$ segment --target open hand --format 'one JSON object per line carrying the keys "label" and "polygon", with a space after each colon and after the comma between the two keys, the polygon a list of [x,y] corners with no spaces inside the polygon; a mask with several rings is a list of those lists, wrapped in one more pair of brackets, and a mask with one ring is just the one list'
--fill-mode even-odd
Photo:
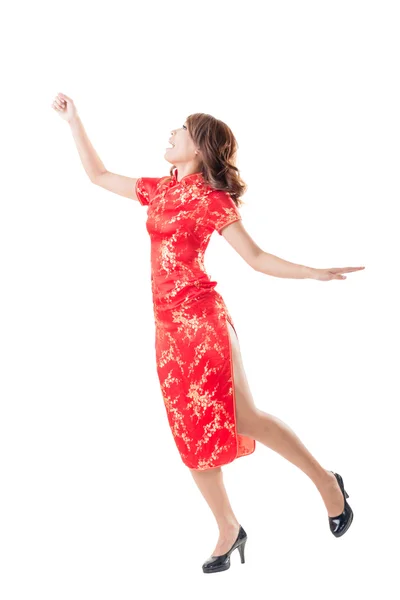
{"label": "open hand", "polygon": [[73,118],[77,116],[77,110],[72,99],[62,93],[58,93],[53,101],[52,106],[60,116],[60,117],[70,123]]}
{"label": "open hand", "polygon": [[364,265],[360,267],[333,268],[323,269],[313,269],[312,274],[312,278],[317,280],[324,281],[328,281],[334,279],[340,279],[342,280],[347,278],[342,273],[347,273],[365,269]]}

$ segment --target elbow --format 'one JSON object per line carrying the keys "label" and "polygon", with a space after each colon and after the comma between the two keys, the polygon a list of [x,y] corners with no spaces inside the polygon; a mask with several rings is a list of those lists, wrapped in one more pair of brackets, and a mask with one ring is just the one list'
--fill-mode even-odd
{"label": "elbow", "polygon": [[88,173],[88,176],[91,182],[92,183],[96,185],[100,185],[101,177],[107,172],[105,171],[101,171],[103,172]]}
{"label": "elbow", "polygon": [[250,262],[249,265],[254,271],[258,272],[259,270],[257,264],[253,263]]}
{"label": "elbow", "polygon": [[265,254],[264,251],[259,251],[261,252],[257,252],[249,262],[249,264],[253,269],[253,270],[257,272],[261,272],[262,266],[262,256]]}

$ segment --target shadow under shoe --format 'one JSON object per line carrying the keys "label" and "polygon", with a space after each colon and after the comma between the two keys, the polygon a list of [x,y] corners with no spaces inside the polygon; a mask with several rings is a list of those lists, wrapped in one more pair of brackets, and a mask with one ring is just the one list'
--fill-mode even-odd
{"label": "shadow under shoe", "polygon": [[345,504],[343,512],[339,515],[334,517],[328,517],[329,521],[330,529],[332,533],[335,537],[339,537],[343,535],[349,528],[353,520],[353,512],[350,506],[347,502],[348,495],[344,488],[343,478],[337,473],[331,471],[335,476],[337,480],[343,495]]}
{"label": "shadow under shoe", "polygon": [[212,573],[226,570],[230,568],[230,556],[233,551],[238,548],[240,555],[241,563],[245,563],[244,553],[244,549],[247,539],[247,534],[240,524],[238,536],[237,538],[232,546],[225,554],[217,556],[211,556],[203,563],[202,568],[204,573]]}

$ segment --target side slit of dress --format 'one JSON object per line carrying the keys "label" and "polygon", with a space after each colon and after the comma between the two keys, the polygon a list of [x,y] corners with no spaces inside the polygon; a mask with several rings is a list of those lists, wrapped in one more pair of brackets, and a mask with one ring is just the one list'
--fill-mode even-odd
{"label": "side slit of dress", "polygon": [[[238,433],[237,428],[236,405],[236,396],[235,383],[233,359],[232,345],[229,330],[229,326],[231,326],[238,340],[238,336],[236,330],[232,322],[225,316],[225,320],[227,331],[229,347],[229,355],[231,376],[232,388],[232,396],[234,420],[234,424],[236,444],[236,458],[247,455],[252,454],[255,450],[256,443],[253,439]],[[242,446],[240,454],[239,451],[239,440],[245,443],[244,446],[247,446],[246,451]]]}

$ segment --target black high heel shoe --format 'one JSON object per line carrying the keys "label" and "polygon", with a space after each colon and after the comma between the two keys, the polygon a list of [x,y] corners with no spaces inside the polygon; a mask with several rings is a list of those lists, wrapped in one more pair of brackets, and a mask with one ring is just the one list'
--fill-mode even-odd
{"label": "black high heel shoe", "polygon": [[245,563],[244,553],[244,549],[247,539],[247,534],[240,524],[238,536],[231,548],[225,554],[217,556],[212,556],[207,559],[202,566],[203,572],[206,573],[212,573],[226,570],[230,568],[230,556],[233,551],[238,548],[240,555],[241,563]]}
{"label": "black high heel shoe", "polygon": [[347,502],[347,499],[349,496],[345,490],[342,477],[338,474],[331,471],[335,476],[341,489],[344,499],[344,509],[342,513],[335,517],[328,517],[329,519],[330,530],[335,537],[339,537],[343,535],[349,528],[353,520],[353,512],[350,506]]}

